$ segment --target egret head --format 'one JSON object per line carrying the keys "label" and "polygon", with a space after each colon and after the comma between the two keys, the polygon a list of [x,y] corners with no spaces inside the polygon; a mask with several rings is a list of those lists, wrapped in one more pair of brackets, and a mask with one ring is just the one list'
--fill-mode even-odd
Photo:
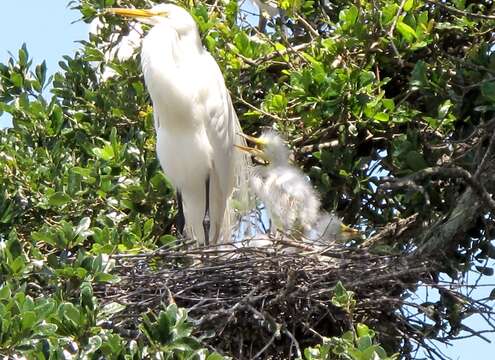
{"label": "egret head", "polygon": [[258,138],[242,134],[243,137],[256,144],[260,148],[252,148],[241,146],[235,146],[242,150],[248,152],[265,160],[274,165],[287,165],[289,158],[289,150],[283,139],[274,131],[266,131]]}
{"label": "egret head", "polygon": [[342,222],[342,219],[333,214],[323,212],[320,216],[320,218],[314,228],[306,234],[308,239],[326,243],[329,242],[345,242],[352,239],[358,239],[362,237],[359,231],[348,226]]}
{"label": "egret head", "polygon": [[140,22],[153,26],[161,24],[166,24],[171,27],[180,35],[186,34],[193,30],[197,29],[196,23],[190,14],[183,8],[173,4],[159,4],[149,9],[112,8],[107,9],[108,14],[109,13],[134,19]]}

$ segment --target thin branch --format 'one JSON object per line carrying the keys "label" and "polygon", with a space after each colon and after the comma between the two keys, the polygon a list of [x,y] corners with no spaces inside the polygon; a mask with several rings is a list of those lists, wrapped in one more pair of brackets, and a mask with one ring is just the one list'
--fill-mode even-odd
{"label": "thin branch", "polygon": [[476,180],[478,180],[487,163],[490,156],[491,156],[495,149],[495,131],[494,131],[490,139],[490,141],[487,149],[484,155],[482,160],[479,165],[473,177]]}
{"label": "thin branch", "polygon": [[495,201],[480,182],[475,179],[468,171],[460,167],[433,167],[424,169],[404,178],[398,179],[385,179],[384,183],[380,185],[380,188],[385,189],[394,189],[411,187],[418,191],[418,186],[416,182],[429,177],[435,177],[444,179],[459,178],[463,179],[492,211],[495,211]]}
{"label": "thin branch", "polygon": [[390,40],[391,45],[394,52],[395,56],[398,60],[400,65],[402,66],[403,65],[403,61],[401,56],[394,42],[394,32],[399,18],[402,13],[406,0],[401,0],[401,2],[398,9],[391,26],[388,32],[388,36]]}
{"label": "thin branch", "polygon": [[282,121],[285,119],[283,119],[278,116],[267,112],[253,105],[245,100],[244,99],[242,96],[243,95],[240,95],[236,97],[236,100],[240,101],[242,103],[252,109],[260,113],[277,121]]}
{"label": "thin branch", "polygon": [[458,9],[447,5],[443,3],[439,2],[435,0],[426,0],[426,2],[442,8],[453,14],[474,18],[489,20],[495,20],[495,16],[480,14],[472,13],[461,10]]}
{"label": "thin branch", "polygon": [[303,18],[303,17],[298,14],[296,14],[296,17],[311,34],[316,37],[320,37],[320,34],[313,28],[310,23]]}

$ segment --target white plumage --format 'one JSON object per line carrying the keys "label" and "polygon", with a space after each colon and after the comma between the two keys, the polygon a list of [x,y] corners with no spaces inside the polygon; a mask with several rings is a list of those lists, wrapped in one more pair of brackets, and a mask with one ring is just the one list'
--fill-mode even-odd
{"label": "white plumage", "polygon": [[341,218],[333,214],[322,212],[319,216],[317,221],[312,228],[306,229],[304,238],[307,242],[324,247],[334,243],[342,242],[360,237],[359,231],[356,230],[349,227],[343,223]]}
{"label": "white plumage", "polygon": [[256,142],[263,146],[263,151],[255,153],[269,162],[267,166],[258,166],[253,169],[250,181],[251,187],[266,207],[275,228],[288,232],[295,230],[299,231],[311,228],[316,222],[319,215],[320,201],[309,180],[305,174],[297,168],[289,164],[289,151],[281,137],[273,131],[263,133]]}
{"label": "white plumage", "polygon": [[257,166],[252,169],[252,175],[250,181],[250,185],[260,200],[266,207],[275,229],[294,235],[310,243],[318,245],[327,245],[332,242],[346,240],[358,236],[358,232],[342,223],[342,220],[335,215],[320,211],[320,200],[316,192],[313,188],[308,178],[301,170],[289,164],[289,151],[282,138],[276,133],[271,130],[262,134],[261,138],[255,138],[245,135],[246,138],[262,147],[262,149],[257,149],[238,146],[241,150],[249,152],[269,162],[267,166]]}
{"label": "white plumage", "polygon": [[[240,189],[245,178],[242,173],[247,165],[244,158],[237,152],[233,151],[233,144],[243,144],[244,140],[237,135],[241,129],[220,69],[211,55],[202,45],[196,23],[189,13],[180,7],[170,4],[160,4],[149,10],[127,9],[110,9],[112,13],[133,18],[153,26],[143,40],[141,55],[142,67],[146,85],[152,99],[157,139],[157,154],[162,168],[182,198],[187,233],[202,246],[208,237],[212,243],[230,241],[229,200],[234,188]],[[209,211],[210,226],[209,236],[205,237],[205,210]],[[206,206],[206,184],[209,178],[209,207]]]}

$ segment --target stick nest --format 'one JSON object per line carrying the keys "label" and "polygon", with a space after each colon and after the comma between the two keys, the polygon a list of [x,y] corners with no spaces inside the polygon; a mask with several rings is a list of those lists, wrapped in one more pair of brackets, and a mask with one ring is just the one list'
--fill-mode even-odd
{"label": "stick nest", "polygon": [[[348,249],[343,245],[317,250],[305,245],[281,241],[272,247],[243,248],[213,247],[191,250],[174,250],[162,249],[151,254],[117,255],[115,271],[120,277],[120,282],[95,289],[102,302],[117,302],[126,306],[126,310],[113,319],[114,326],[127,336],[134,336],[142,314],[151,310],[156,312],[172,301],[189,310],[189,315],[201,333],[212,335],[205,341],[218,351],[238,359],[258,357],[287,359],[299,356],[304,348],[321,342],[321,336],[338,336],[352,327],[353,321],[363,321],[375,327],[380,335],[380,340],[394,348],[407,332],[407,325],[379,327],[397,319],[397,310],[401,305],[400,297],[411,285],[427,278],[432,265],[425,261],[408,257],[372,255],[365,250]],[[348,291],[354,292],[356,306],[350,311],[337,307],[333,301],[335,285],[340,281]]]}

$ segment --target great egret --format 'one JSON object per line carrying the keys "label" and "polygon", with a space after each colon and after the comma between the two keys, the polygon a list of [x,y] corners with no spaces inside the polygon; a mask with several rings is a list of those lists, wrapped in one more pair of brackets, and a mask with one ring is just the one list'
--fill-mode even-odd
{"label": "great egret", "polygon": [[185,218],[185,222],[177,221],[180,233],[185,228],[188,235],[196,239],[199,245],[226,241],[230,240],[229,200],[235,186],[242,188],[243,172],[246,165],[233,149],[233,145],[246,143],[238,134],[241,129],[220,69],[212,56],[202,45],[197,25],[192,17],[184,8],[171,4],[160,4],[148,9],[110,8],[109,13],[135,19],[152,27],[144,38],[141,51],[141,59],[145,82],[152,99],[157,140],[157,155],[163,169],[176,189],[179,209],[178,219]]}
{"label": "great egret", "polygon": [[266,167],[260,166],[254,167],[250,183],[254,191],[265,205],[276,228],[285,232],[302,231],[304,237],[311,242],[327,243],[339,240],[344,240],[358,236],[358,232],[344,224],[338,217],[320,211],[320,201],[311,184],[304,173],[295,167],[289,164],[289,151],[282,138],[275,131],[264,132],[260,138],[243,135],[244,137],[258,145],[261,149],[238,146],[238,148],[261,158],[269,163]]}

